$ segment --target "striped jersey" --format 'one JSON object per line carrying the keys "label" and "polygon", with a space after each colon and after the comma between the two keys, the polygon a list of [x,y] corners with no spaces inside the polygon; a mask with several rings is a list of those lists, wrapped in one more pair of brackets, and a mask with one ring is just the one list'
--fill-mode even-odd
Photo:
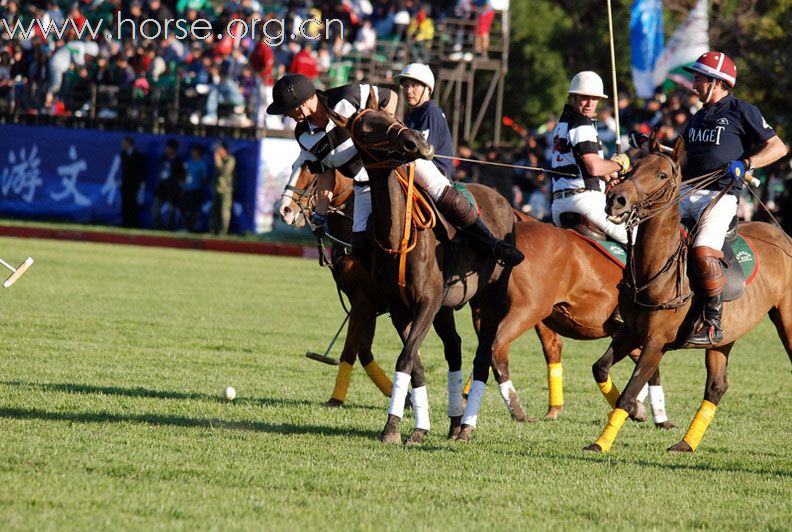
{"label": "striped jersey", "polygon": [[[316,127],[307,119],[298,124],[295,130],[295,137],[301,148],[301,153],[292,169],[293,174],[299,171],[304,162],[317,162],[321,164],[321,170],[331,168],[339,170],[343,175],[354,179],[356,183],[367,183],[369,178],[347,129],[338,127],[331,119],[325,128]],[[321,92],[317,90],[317,95],[326,107],[347,118],[356,112],[367,107],[371,85],[354,83]],[[389,102],[390,91],[384,91],[383,97],[379,97],[380,89],[374,85],[374,91],[378,98],[380,109]]]}
{"label": "striped jersey", "polygon": [[551,168],[556,171],[578,175],[574,178],[556,175],[552,177],[553,192],[570,189],[577,189],[584,188],[592,190],[604,190],[604,184],[600,177],[589,174],[582,159],[583,154],[593,153],[604,159],[603,147],[597,132],[595,121],[581,114],[572,105],[566,104],[553,134],[553,147],[551,161]]}

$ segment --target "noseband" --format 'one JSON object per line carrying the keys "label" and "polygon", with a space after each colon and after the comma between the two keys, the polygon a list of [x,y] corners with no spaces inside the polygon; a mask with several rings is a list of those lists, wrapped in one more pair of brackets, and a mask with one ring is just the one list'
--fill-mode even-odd
{"label": "noseband", "polygon": [[[385,139],[381,141],[372,143],[366,143],[357,136],[355,127],[359,119],[366,114],[373,111],[373,109],[365,109],[353,115],[348,126],[351,137],[356,147],[364,152],[373,162],[365,166],[370,169],[393,169],[407,163],[407,158],[402,151],[393,148],[392,146],[397,143],[401,134],[409,130],[403,123],[397,120],[390,124],[386,130]],[[384,159],[375,156],[372,152],[378,152],[385,153],[388,158]]]}

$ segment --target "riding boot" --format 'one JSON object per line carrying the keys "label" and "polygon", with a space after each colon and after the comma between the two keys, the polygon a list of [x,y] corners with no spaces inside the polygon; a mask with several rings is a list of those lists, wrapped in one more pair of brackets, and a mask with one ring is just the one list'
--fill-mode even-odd
{"label": "riding boot", "polygon": [[372,250],[366,231],[354,232],[351,235],[351,254],[360,261],[366,270],[371,271],[372,259]]}
{"label": "riding boot", "polygon": [[438,208],[448,221],[461,230],[466,237],[472,242],[493,251],[495,258],[508,266],[515,266],[524,260],[524,255],[509,242],[496,238],[484,222],[475,212],[469,200],[452,186],[447,186],[437,201]]}
{"label": "riding boot", "polygon": [[695,345],[708,345],[720,343],[723,339],[723,332],[721,328],[721,320],[723,304],[723,299],[722,295],[726,280],[721,267],[722,252],[708,247],[698,247],[693,249],[693,262],[699,282],[702,295],[706,298],[703,307],[703,315],[701,325],[689,336],[687,343]]}

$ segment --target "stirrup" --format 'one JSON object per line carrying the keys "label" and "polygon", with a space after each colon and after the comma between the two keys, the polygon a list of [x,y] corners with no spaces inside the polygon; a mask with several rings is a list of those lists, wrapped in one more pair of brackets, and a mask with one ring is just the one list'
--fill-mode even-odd
{"label": "stirrup", "polygon": [[701,326],[688,337],[687,344],[704,346],[709,345],[714,345],[722,342],[724,337],[722,329],[718,326],[705,321]]}

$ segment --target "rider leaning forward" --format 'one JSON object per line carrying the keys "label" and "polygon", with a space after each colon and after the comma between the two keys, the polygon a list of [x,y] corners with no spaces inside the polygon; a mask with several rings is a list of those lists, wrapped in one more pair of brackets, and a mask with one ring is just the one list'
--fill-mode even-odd
{"label": "rider leaning forward", "polygon": [[[334,183],[335,169],[354,179],[353,252],[363,257],[368,246],[365,232],[368,218],[371,213],[369,178],[347,130],[336,126],[329,118],[329,108],[346,118],[367,107],[371,86],[367,84],[351,84],[323,91],[317,91],[309,79],[300,74],[283,76],[273,87],[273,102],[267,109],[268,114],[284,114],[298,122],[294,135],[302,150],[292,169],[292,176],[307,162],[310,169],[319,175],[318,186],[320,194],[312,221],[321,230],[325,223]],[[491,248],[496,258],[508,265],[516,265],[524,258],[521,252],[508,242],[496,238],[478,216],[466,198],[450,185],[449,179],[430,161],[418,159],[415,166],[415,183],[431,196],[444,216],[474,242]],[[394,115],[398,97],[388,89],[374,86],[373,90],[378,99],[380,108]]]}

